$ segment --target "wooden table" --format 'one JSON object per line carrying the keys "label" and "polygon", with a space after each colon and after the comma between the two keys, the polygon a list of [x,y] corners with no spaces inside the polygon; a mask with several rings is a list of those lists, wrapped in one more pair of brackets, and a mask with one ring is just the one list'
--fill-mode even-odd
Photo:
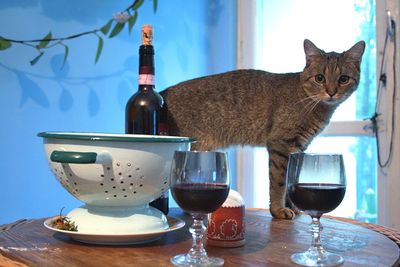
{"label": "wooden table", "polygon": [[[131,266],[171,266],[168,259],[173,255],[183,252],[187,252],[191,243],[191,234],[187,231],[192,219],[178,209],[172,209],[169,215],[182,218],[187,222],[184,228],[166,234],[159,240],[149,244],[132,246],[106,246],[90,245],[79,243],[62,234],[52,232],[43,226],[44,219],[30,220],[23,220],[0,228],[0,266]],[[292,253],[307,249],[311,241],[309,229],[310,218],[306,216],[299,216],[293,221],[273,219],[267,210],[246,210],[246,245],[238,248],[220,248],[207,246],[208,254],[214,256],[222,256],[225,260],[225,266],[293,266],[289,258]],[[328,250],[339,253],[344,256],[345,262],[342,266],[398,266],[399,248],[397,244],[386,236],[380,233],[352,223],[332,219],[322,218],[323,227],[322,240]]]}

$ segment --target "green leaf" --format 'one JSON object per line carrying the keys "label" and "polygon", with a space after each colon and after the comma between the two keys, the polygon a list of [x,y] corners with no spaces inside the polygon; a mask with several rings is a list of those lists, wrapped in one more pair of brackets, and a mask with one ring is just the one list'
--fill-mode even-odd
{"label": "green leaf", "polygon": [[113,21],[111,18],[105,25],[100,28],[100,31],[105,35],[107,35],[111,27]]}
{"label": "green leaf", "polygon": [[132,6],[132,9],[135,10],[136,10],[143,4],[144,0],[135,0],[135,1]]}
{"label": "green leaf", "polygon": [[51,37],[52,39],[52,34],[50,31],[40,42],[36,47],[39,49],[44,48],[47,46],[50,41]]}
{"label": "green leaf", "polygon": [[9,41],[2,38],[0,38],[0,51],[5,50],[11,47],[12,43]]}
{"label": "green leaf", "polygon": [[113,29],[109,36],[109,38],[111,38],[115,36],[121,32],[125,25],[125,23],[117,23]]}
{"label": "green leaf", "polygon": [[95,63],[97,63],[100,57],[103,47],[104,42],[102,37],[99,36],[99,40],[97,50],[95,59]]}
{"label": "green leaf", "polygon": [[158,4],[158,1],[157,0],[153,0],[153,12],[156,13]]}
{"label": "green leaf", "polygon": [[65,45],[64,46],[65,50],[64,54],[64,58],[63,63],[61,68],[63,68],[66,62],[69,52],[69,47]]}
{"label": "green leaf", "polygon": [[32,61],[31,59],[30,63],[32,66],[36,64],[42,56],[43,56],[44,52],[40,52],[38,56],[36,56]]}
{"label": "green leaf", "polygon": [[129,26],[128,30],[129,28],[129,33],[131,33],[131,29],[132,29],[137,19],[138,14],[136,10],[134,14],[134,15],[130,17],[128,21]]}

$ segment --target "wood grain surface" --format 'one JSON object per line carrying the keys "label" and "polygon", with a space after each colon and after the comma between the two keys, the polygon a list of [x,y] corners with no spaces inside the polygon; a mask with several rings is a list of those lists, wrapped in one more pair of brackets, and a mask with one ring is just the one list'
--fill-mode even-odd
{"label": "wood grain surface", "polygon": [[[170,216],[184,218],[187,223],[185,227],[179,230],[165,234],[162,238],[155,242],[142,245],[118,246],[105,246],[84,244],[72,240],[66,235],[52,232],[43,226],[44,219],[32,220],[23,220],[0,228],[0,259],[0,266],[97,266],[171,266],[168,259],[173,255],[187,251],[191,244],[191,234],[187,231],[192,219],[178,209],[171,209]],[[223,248],[208,246],[206,248],[210,256],[219,256],[225,258],[225,266],[293,266],[289,258],[292,253],[305,250],[309,247],[311,240],[309,229],[310,218],[306,216],[299,216],[293,221],[272,219],[268,211],[246,210],[246,246],[235,248]],[[323,228],[322,241],[326,249],[341,254],[345,260],[343,266],[397,266],[399,257],[399,247],[391,240],[384,235],[361,226],[332,219],[322,219]]]}

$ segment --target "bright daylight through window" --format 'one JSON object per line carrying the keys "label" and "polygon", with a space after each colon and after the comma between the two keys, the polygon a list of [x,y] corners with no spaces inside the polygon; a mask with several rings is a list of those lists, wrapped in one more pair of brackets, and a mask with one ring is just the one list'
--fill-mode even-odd
{"label": "bright daylight through window", "polygon": [[[323,153],[332,152],[344,154],[347,178],[347,190],[345,198],[342,203],[332,214],[369,222],[376,222],[377,216],[377,191],[376,187],[377,173],[377,154],[375,138],[372,133],[360,135],[355,129],[353,133],[351,128],[359,122],[370,118],[374,115],[376,98],[376,68],[375,0],[348,0],[326,1],[311,0],[306,2],[291,0],[283,1],[257,1],[256,40],[256,56],[255,68],[262,69],[272,72],[297,72],[303,70],[305,63],[305,58],[303,48],[303,39],[309,39],[320,48],[327,52],[333,51],[340,52],[348,49],[359,40],[364,40],[367,46],[363,57],[361,69],[361,80],[356,93],[338,108],[331,121],[347,121],[345,134],[341,136],[340,129],[334,131],[339,134],[335,136],[325,136],[321,135],[313,141],[307,151]],[[264,188],[259,192],[255,192],[256,198],[255,205],[267,207],[269,193],[265,191],[268,187],[266,163],[267,152],[259,147],[255,151],[255,188]],[[335,124],[331,123],[330,128],[334,128]]]}

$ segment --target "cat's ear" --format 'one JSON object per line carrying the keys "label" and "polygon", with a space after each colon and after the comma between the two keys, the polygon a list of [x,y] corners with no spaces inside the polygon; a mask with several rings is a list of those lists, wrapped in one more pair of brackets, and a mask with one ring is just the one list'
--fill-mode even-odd
{"label": "cat's ear", "polygon": [[352,47],[349,50],[345,52],[346,56],[358,62],[361,62],[361,59],[365,49],[365,42],[363,41],[359,41]]}
{"label": "cat's ear", "polygon": [[321,50],[314,45],[310,40],[306,39],[304,41],[304,49],[306,56],[306,64],[307,66],[311,63],[310,62],[312,56],[321,55]]}

